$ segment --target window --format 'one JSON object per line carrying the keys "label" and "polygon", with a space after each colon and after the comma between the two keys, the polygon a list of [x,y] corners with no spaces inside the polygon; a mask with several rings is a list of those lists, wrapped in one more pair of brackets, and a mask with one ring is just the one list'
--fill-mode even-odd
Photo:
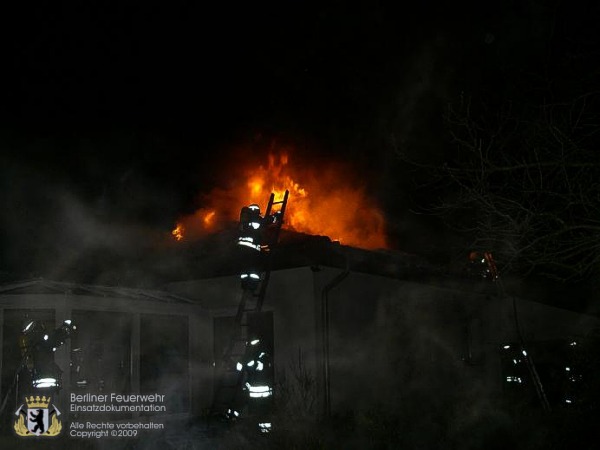
{"label": "window", "polygon": [[183,316],[148,314],[141,315],[140,334],[140,393],[147,394],[157,393],[165,396],[165,403],[168,413],[179,413],[189,411],[190,406],[189,365],[189,319]]}

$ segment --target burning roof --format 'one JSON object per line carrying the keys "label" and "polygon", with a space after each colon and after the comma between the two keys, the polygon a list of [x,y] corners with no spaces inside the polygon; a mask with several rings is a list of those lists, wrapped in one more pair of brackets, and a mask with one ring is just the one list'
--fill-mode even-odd
{"label": "burning roof", "polygon": [[[316,267],[320,266],[335,267],[342,269],[347,268],[353,271],[404,279],[415,279],[439,273],[440,268],[417,255],[383,249],[377,250],[369,250],[340,244],[326,236],[315,235],[282,228],[278,245],[272,252],[272,270],[278,270],[299,267]],[[181,241],[172,246],[170,252],[180,268],[171,274],[171,279],[179,281],[237,274],[236,258],[239,256],[235,245],[238,233],[237,226],[231,225],[216,233],[211,234],[195,241]]]}
{"label": "burning roof", "polygon": [[275,192],[275,201],[281,200],[286,189],[290,193],[284,228],[305,234],[326,236],[345,245],[367,249],[381,249],[387,247],[384,215],[370,196],[363,180],[348,168],[338,164],[330,163],[317,167],[307,164],[293,163],[288,150],[270,153],[265,164],[247,164],[230,170],[226,186],[214,189],[201,199],[202,205],[192,214],[181,217],[171,233],[176,240],[194,240],[209,233],[224,229],[227,222],[238,221],[240,208],[255,202],[263,211],[270,194]]}
{"label": "burning roof", "polygon": [[[172,281],[234,274],[236,270],[234,247],[237,239],[240,209],[252,203],[258,203],[263,211],[272,191],[278,197],[288,190],[289,195],[279,247],[273,254],[273,270],[295,267],[320,265],[344,268],[349,257],[353,270],[364,271],[402,277],[408,267],[415,267],[415,257],[387,251],[384,215],[370,195],[364,180],[348,167],[337,163],[304,163],[293,161],[288,150],[273,151],[262,163],[245,162],[227,167],[227,181],[199,198],[201,204],[194,213],[180,217],[172,231],[127,229],[121,233],[114,233],[117,226],[97,227],[92,243],[83,242],[78,246],[61,249],[61,263],[32,269],[28,276],[40,276],[59,281],[116,286],[155,288]],[[114,239],[115,234],[123,237]]]}

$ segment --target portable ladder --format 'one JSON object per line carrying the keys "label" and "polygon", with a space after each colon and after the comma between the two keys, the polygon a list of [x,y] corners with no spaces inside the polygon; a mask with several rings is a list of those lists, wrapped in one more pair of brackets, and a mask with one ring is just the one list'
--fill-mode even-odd
{"label": "portable ladder", "polygon": [[210,410],[209,419],[216,418],[227,420],[236,419],[247,400],[243,392],[244,372],[237,367],[238,363],[243,360],[246,353],[251,315],[261,312],[270,278],[272,252],[278,243],[280,230],[283,223],[289,194],[286,190],[281,201],[275,201],[275,194],[271,193],[263,219],[264,225],[263,238],[261,243],[262,263],[260,280],[258,286],[252,290],[243,288],[234,321],[231,339],[216,364],[216,375],[217,381],[214,392],[212,405]]}

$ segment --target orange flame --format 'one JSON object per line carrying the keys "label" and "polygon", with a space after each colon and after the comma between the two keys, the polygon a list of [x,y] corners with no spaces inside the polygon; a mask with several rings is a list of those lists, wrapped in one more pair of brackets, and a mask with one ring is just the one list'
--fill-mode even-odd
{"label": "orange flame", "polygon": [[333,166],[317,168],[292,165],[287,152],[283,152],[278,155],[269,154],[267,166],[260,165],[243,169],[236,173],[230,172],[230,182],[227,189],[215,189],[205,198],[207,206],[180,220],[188,234],[193,230],[193,234],[198,237],[208,231],[215,231],[226,221],[238,221],[241,207],[253,203],[259,204],[264,213],[271,192],[275,193],[275,201],[282,200],[285,190],[289,191],[288,203],[284,219],[284,228],[315,235],[324,235],[339,241],[345,245],[373,249],[386,247],[385,227],[383,214],[368,197],[365,191],[347,172]]}
{"label": "orange flame", "polygon": [[217,211],[213,210],[204,215],[203,220],[204,225],[206,228],[210,227],[213,222],[216,212]]}
{"label": "orange flame", "polygon": [[175,228],[173,229],[171,233],[174,238],[178,241],[182,240],[184,235],[184,227],[181,223],[177,223]]}

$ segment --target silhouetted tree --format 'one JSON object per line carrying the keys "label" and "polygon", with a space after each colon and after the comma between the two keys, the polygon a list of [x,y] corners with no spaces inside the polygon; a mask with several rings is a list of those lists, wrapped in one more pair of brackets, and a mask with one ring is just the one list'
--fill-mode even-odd
{"label": "silhouetted tree", "polygon": [[501,260],[503,273],[541,274],[562,280],[577,281],[598,272],[600,261],[600,158],[597,151],[599,126],[597,104],[599,97],[595,92],[579,96],[568,102],[530,106],[506,102],[500,108],[488,109],[483,105],[473,108],[470,101],[463,98],[459,104],[448,109],[446,121],[454,150],[452,156],[441,166],[430,166],[409,161],[427,170],[430,184],[444,192],[437,202],[426,209],[428,213],[441,215],[449,225],[463,237],[464,250],[477,249],[493,251],[497,261]]}

